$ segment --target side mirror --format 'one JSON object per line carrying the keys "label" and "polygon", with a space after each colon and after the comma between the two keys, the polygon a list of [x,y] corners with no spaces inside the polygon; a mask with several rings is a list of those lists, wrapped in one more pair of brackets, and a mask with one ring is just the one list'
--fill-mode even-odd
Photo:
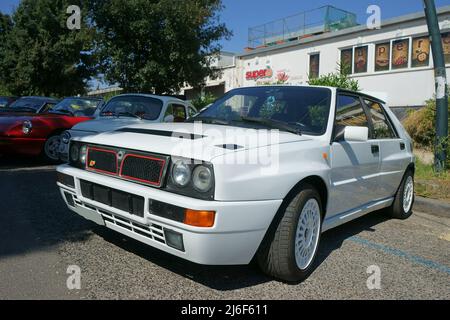
{"label": "side mirror", "polygon": [[343,133],[343,139],[346,141],[352,141],[363,142],[368,141],[369,137],[369,129],[366,127],[350,126],[346,126]]}

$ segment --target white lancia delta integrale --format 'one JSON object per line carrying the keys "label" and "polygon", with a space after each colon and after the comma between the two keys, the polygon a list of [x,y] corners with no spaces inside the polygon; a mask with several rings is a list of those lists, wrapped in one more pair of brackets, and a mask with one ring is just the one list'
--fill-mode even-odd
{"label": "white lancia delta integrale", "polygon": [[234,89],[185,123],[161,124],[144,123],[109,132],[72,139],[70,144],[69,163],[58,167],[58,185],[69,208],[85,218],[173,255],[201,264],[214,265],[249,264],[254,258],[265,273],[285,281],[299,281],[307,277],[314,269],[321,233],[373,211],[383,209],[394,218],[405,219],[411,215],[414,198],[414,160],[411,140],[398,120],[383,101],[367,95],[334,88],[301,86],[266,86]]}

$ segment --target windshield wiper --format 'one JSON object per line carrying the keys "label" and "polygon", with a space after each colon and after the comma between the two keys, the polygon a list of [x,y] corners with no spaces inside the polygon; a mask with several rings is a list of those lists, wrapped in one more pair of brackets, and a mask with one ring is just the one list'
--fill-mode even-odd
{"label": "windshield wiper", "polygon": [[69,114],[73,116],[74,114],[74,113],[68,110],[49,110],[48,113],[58,114],[59,113],[65,114]]}
{"label": "windshield wiper", "polygon": [[283,122],[271,119],[264,118],[242,117],[241,116],[241,120],[245,122],[250,122],[260,124],[268,127],[273,129],[277,129],[295,134],[300,135],[302,134],[300,129],[298,128],[293,127],[293,126]]}
{"label": "windshield wiper", "polygon": [[126,116],[135,118],[142,119],[142,117],[136,114],[129,112],[119,112],[121,113],[117,113],[116,116],[118,117],[122,116]]}
{"label": "windshield wiper", "polygon": [[215,118],[211,117],[195,117],[187,120],[186,122],[194,122],[198,121],[204,123],[210,124],[225,125],[230,125],[230,122],[225,120]]}
{"label": "windshield wiper", "polygon": [[131,117],[141,119],[143,118],[138,115],[130,112],[124,112],[114,113],[106,111],[101,113],[101,116],[105,116],[122,117],[120,116]]}

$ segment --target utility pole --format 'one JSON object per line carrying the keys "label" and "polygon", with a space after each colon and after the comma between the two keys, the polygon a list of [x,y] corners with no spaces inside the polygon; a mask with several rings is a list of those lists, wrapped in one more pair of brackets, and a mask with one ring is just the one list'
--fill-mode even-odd
{"label": "utility pole", "polygon": [[436,90],[436,130],[435,153],[435,170],[438,172],[445,170],[446,154],[446,149],[448,141],[448,100],[447,87],[446,72],[442,41],[436,9],[434,0],[423,0],[425,13],[427,21],[429,32],[431,39],[431,44],[434,63]]}

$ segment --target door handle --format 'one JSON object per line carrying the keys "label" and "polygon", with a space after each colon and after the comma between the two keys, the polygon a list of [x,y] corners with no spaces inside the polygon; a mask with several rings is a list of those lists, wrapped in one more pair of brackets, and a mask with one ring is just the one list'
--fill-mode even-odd
{"label": "door handle", "polygon": [[401,150],[405,150],[405,146],[406,148],[405,143],[401,142],[400,144],[400,148]]}
{"label": "door handle", "polygon": [[371,145],[371,152],[374,154],[379,153],[379,146],[377,145]]}

